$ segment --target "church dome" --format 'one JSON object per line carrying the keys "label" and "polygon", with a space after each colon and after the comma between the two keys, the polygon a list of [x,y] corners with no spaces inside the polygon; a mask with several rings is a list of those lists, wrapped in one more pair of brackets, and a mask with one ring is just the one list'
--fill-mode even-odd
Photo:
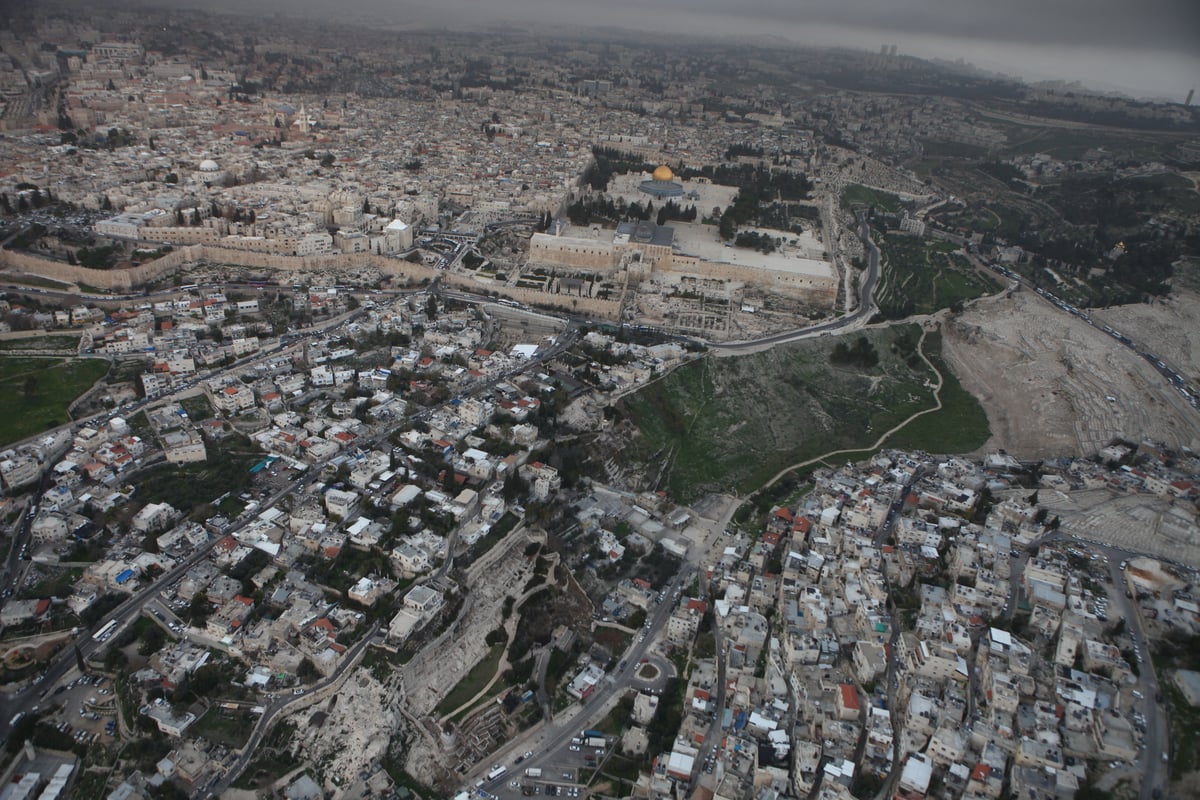
{"label": "church dome", "polygon": [[216,172],[220,169],[218,163],[210,159],[205,159],[199,163],[199,170],[202,172]]}
{"label": "church dome", "polygon": [[652,180],[667,182],[674,180],[674,175],[671,169],[667,165],[663,165],[656,168],[652,174]]}

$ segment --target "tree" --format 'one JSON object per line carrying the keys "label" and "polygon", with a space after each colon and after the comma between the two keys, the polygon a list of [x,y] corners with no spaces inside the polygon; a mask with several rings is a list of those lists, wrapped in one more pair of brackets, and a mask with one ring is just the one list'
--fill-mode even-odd
{"label": "tree", "polygon": [[303,682],[308,682],[316,679],[321,675],[311,660],[307,657],[304,657],[298,666],[297,671],[297,675]]}
{"label": "tree", "polygon": [[320,166],[327,168],[332,167],[336,160],[332,153],[326,152],[321,158],[319,162]]}
{"label": "tree", "polygon": [[721,215],[718,227],[720,238],[727,240],[732,239],[736,233],[737,229],[732,209],[728,209]]}
{"label": "tree", "polygon": [[525,496],[528,490],[528,486],[525,480],[519,474],[517,470],[511,470],[505,479],[503,486],[503,496],[506,502],[510,503]]}
{"label": "tree", "polygon": [[212,606],[206,594],[202,592],[194,596],[189,606],[189,621],[194,625],[199,627],[205,625],[212,612]]}
{"label": "tree", "polygon": [[139,654],[145,656],[151,655],[159,651],[165,643],[166,639],[165,634],[162,629],[158,624],[153,624],[144,629],[138,649]]}

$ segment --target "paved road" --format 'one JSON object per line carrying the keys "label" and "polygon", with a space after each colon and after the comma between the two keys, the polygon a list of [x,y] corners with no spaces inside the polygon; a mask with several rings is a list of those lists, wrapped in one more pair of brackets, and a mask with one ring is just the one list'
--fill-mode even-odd
{"label": "paved road", "polygon": [[[1114,606],[1112,617],[1126,620],[1128,633],[1139,655],[1137,662],[1139,673],[1137,688],[1144,697],[1134,705],[1140,705],[1146,722],[1142,749],[1138,761],[1138,770],[1142,778],[1139,790],[1139,800],[1153,800],[1156,791],[1164,793],[1169,779],[1168,766],[1162,755],[1169,752],[1168,720],[1158,699],[1161,688],[1150,653],[1150,646],[1145,634],[1142,616],[1136,600],[1125,596],[1126,589],[1133,593],[1135,587],[1127,580],[1121,564],[1142,554],[1100,542],[1080,539],[1062,533],[1052,532],[1036,539],[1034,545],[1055,542],[1070,542],[1085,548],[1097,558],[1102,556],[1107,559],[1107,566],[1112,583],[1111,600]],[[1021,548],[1013,559],[1007,618],[1015,614],[1018,595],[1019,579],[1030,556],[1029,548]]]}
{"label": "paved road", "polygon": [[[509,765],[509,773],[484,786],[489,793],[504,797],[521,797],[520,790],[508,786],[509,782],[522,776],[518,774],[528,768],[542,768],[547,783],[570,783],[559,778],[563,770],[579,768],[582,764],[581,753],[570,751],[570,739],[583,730],[595,727],[631,686],[635,669],[664,630],[675,606],[675,594],[691,576],[690,569],[682,568],[663,589],[666,598],[649,613],[644,641],[636,637],[624,656],[625,668],[615,670],[605,677],[585,702],[559,713],[555,719],[527,733],[493,755],[493,762],[482,762],[465,776],[467,785],[471,785],[488,771],[494,762]],[[513,763],[515,758],[528,750],[533,750],[535,754],[517,766]]]}
{"label": "paved road", "polygon": [[1169,365],[1158,355],[1145,348],[1117,329],[1092,319],[1090,312],[1076,307],[1047,290],[1035,285],[1023,276],[1001,265],[985,261],[979,260],[984,266],[1008,279],[1033,291],[1049,303],[1063,312],[1074,317],[1105,334],[1124,347],[1131,350],[1143,359],[1173,387],[1193,409],[1200,410],[1200,390],[1178,371]]}
{"label": "paved road", "polygon": [[289,706],[310,702],[313,695],[334,684],[342,678],[349,669],[357,665],[360,656],[379,631],[380,623],[376,622],[362,639],[350,648],[332,674],[324,680],[307,689],[306,693],[298,695],[287,695],[276,699],[269,704],[264,712],[259,718],[251,735],[242,749],[242,754],[221,779],[205,793],[205,797],[218,796],[237,780],[252,760],[257,748],[276,720],[283,714],[287,713]]}
{"label": "paved road", "polygon": [[784,343],[840,330],[870,319],[877,309],[873,301],[873,293],[880,275],[880,251],[871,239],[869,225],[863,213],[859,212],[858,216],[860,237],[868,256],[868,267],[859,288],[859,300],[856,310],[835,320],[742,342],[708,343],[709,349],[735,351],[755,349],[763,346]]}
{"label": "paved road", "polygon": [[[214,538],[199,547],[189,556],[159,578],[127,599],[116,609],[96,624],[96,629],[112,620],[118,621],[118,630],[141,613],[145,604],[207,556],[223,536]],[[0,699],[0,739],[7,737],[10,727],[9,722],[17,712],[29,712],[76,664],[74,647],[67,647],[48,666],[39,685],[43,687],[39,693],[29,690]],[[202,378],[198,377],[160,398],[146,398],[118,412],[132,414],[156,403],[168,401],[175,393],[190,389],[201,380],[244,368],[257,360],[271,357],[286,348],[282,343],[271,351],[256,354],[226,369],[214,372]],[[313,464],[298,480],[282,487],[263,501],[264,509],[278,503],[284,496],[304,489],[316,479],[327,460]],[[98,642],[92,639],[87,630],[82,629],[74,642],[85,660],[107,646],[107,642]],[[352,320],[360,311],[328,322],[320,330],[335,328]],[[246,516],[228,529],[225,534],[234,534],[252,521],[253,516]],[[364,442],[368,446],[385,437],[385,433]],[[59,428],[70,428],[81,423],[75,422]],[[115,411],[105,416],[111,417],[119,413]],[[9,562],[13,559],[10,551]]]}
{"label": "paved road", "polygon": [[[160,578],[134,593],[112,612],[97,623],[96,629],[114,619],[119,630],[141,613],[144,606],[171,583],[180,578],[190,569],[206,557],[223,537],[216,537],[200,546],[187,558],[165,573]],[[0,701],[0,738],[7,737],[9,730],[9,719],[18,712],[29,712],[40,700],[38,693],[28,690]],[[43,688],[41,694],[48,693],[67,672],[76,667],[74,647],[66,647],[49,665],[40,684]],[[74,643],[85,660],[108,646],[107,642],[98,642],[91,638],[87,629],[81,629]],[[267,504],[277,503],[282,497],[301,486],[310,483],[319,471],[319,466],[315,465],[304,477],[291,485],[283,487],[267,500]],[[233,534],[251,522],[254,517],[248,516],[232,526],[226,533]]]}
{"label": "paved road", "polygon": [[[717,668],[715,697],[714,702],[715,715],[707,731],[692,768],[689,781],[692,788],[696,786],[705,762],[709,757],[713,756],[722,739],[721,726],[726,705],[726,659],[725,646],[720,620],[714,616],[713,627],[715,659]],[[713,595],[713,586],[706,580],[705,593],[710,599]]]}
{"label": "paved road", "polygon": [[1136,600],[1125,596],[1127,588],[1136,597],[1135,587],[1127,579],[1121,564],[1139,554],[1095,542],[1085,542],[1065,536],[1055,535],[1047,538],[1075,542],[1107,557],[1107,564],[1112,583],[1112,602],[1120,619],[1126,620],[1128,633],[1138,654],[1136,665],[1139,671],[1137,686],[1143,696],[1143,700],[1133,702],[1142,706],[1146,729],[1143,739],[1143,748],[1139,757],[1139,771],[1142,777],[1139,790],[1139,800],[1152,800],[1156,791],[1164,793],[1169,779],[1168,765],[1163,756],[1169,753],[1169,739],[1166,716],[1158,699],[1161,688],[1151,656],[1150,645],[1145,634],[1142,615]]}
{"label": "paved road", "polygon": [[[217,537],[197,548],[189,557],[123,602],[119,607],[97,623],[96,628],[114,620],[118,622],[118,630],[141,613],[145,604],[207,556],[222,537]],[[0,699],[0,739],[6,738],[10,727],[9,722],[17,712],[28,712],[76,665],[74,648],[68,646],[49,665],[40,684],[44,688],[38,693],[31,689]],[[493,380],[473,388],[467,395],[475,395],[494,388],[497,384],[555,357],[573,344],[578,331],[573,328],[557,338],[552,346],[541,350],[530,359]],[[313,464],[299,479],[282,487],[264,501],[262,507],[267,508],[278,503],[286,495],[303,490],[317,478],[327,460]],[[107,646],[107,642],[96,642],[84,629],[76,639],[76,645],[85,660]],[[164,401],[177,392],[192,388],[202,378],[198,377],[164,397],[145,399],[121,411],[132,414],[156,402]],[[270,357],[286,347],[283,343],[268,353],[260,353],[229,368],[206,376],[210,378],[231,370],[241,369],[256,359]],[[334,328],[352,321],[355,316],[365,312],[361,310],[326,324],[321,330]],[[226,534],[234,534],[252,521],[253,516],[247,516],[227,530]],[[365,440],[361,444],[368,447],[385,438],[390,430]],[[414,418],[427,417],[441,405],[413,414]],[[13,561],[15,550],[9,553],[8,565]]]}

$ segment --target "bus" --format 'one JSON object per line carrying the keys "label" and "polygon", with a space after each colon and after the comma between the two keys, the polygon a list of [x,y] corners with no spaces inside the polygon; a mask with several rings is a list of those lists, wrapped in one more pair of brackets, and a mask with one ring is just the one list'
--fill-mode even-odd
{"label": "bus", "polygon": [[486,776],[487,781],[491,782],[500,778],[507,774],[507,767],[503,765],[497,765],[488,772]]}
{"label": "bus", "polygon": [[106,641],[117,626],[117,620],[111,620],[103,626],[92,636],[93,640],[99,642]]}

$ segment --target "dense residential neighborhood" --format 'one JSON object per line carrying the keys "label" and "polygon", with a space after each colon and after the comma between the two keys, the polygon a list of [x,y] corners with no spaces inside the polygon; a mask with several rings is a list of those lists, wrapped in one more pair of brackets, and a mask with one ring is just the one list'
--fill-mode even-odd
{"label": "dense residential neighborhood", "polygon": [[[1181,295],[1195,278],[1196,110],[1016,80],[898,53],[679,42],[657,31],[585,38],[499,30],[482,35],[146,9],[81,9],[59,1],[1,15],[0,130],[0,663],[0,800],[211,798],[494,800],[529,796],[717,800],[1157,800],[1191,796],[1200,766],[1200,470],[1197,378]],[[968,355],[1009,337],[1019,342],[1004,367]],[[1051,335],[1033,330],[1031,317],[1055,320]]]}

